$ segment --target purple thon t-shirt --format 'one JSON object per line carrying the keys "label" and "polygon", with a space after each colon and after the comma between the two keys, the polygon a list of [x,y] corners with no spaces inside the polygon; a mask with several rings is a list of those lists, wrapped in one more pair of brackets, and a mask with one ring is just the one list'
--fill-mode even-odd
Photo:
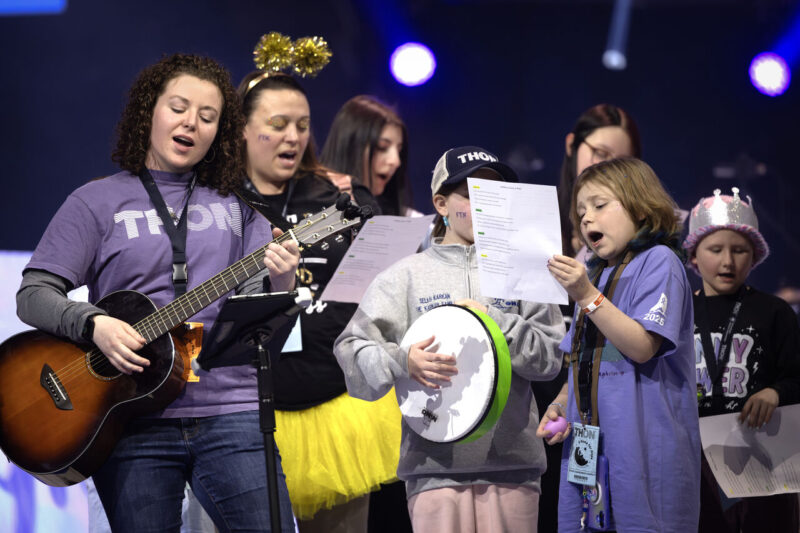
{"label": "purple thon t-shirt", "polygon": [[[699,516],[700,457],[701,452],[694,367],[693,322],[692,296],[683,266],[673,252],[665,246],[657,246],[638,254],[624,270],[613,296],[614,305],[649,331],[664,337],[661,348],[651,360],[642,364],[634,363],[607,341],[602,353],[597,396],[602,451],[609,460],[609,480],[613,517],[618,531],[696,532]],[[582,509],[580,487],[567,481],[567,464],[571,440],[565,442],[562,464],[559,503],[559,531],[578,531]],[[572,423],[580,421],[575,403],[573,373],[570,367],[568,419]],[[559,346],[565,352],[571,352],[573,327]],[[604,287],[612,268],[605,268],[598,286]]]}
{"label": "purple thon t-shirt", "polygon": [[[172,282],[172,248],[161,221],[139,178],[127,172],[88,183],[72,193],[52,219],[26,268],[42,269],[64,277],[76,286],[87,284],[89,291],[89,301],[94,302],[113,291],[122,289],[135,290],[147,295],[159,308],[176,299]],[[272,239],[268,221],[232,196],[225,197],[206,187],[195,186],[189,199],[186,250],[190,290]],[[258,408],[255,369],[249,366],[219,368],[199,374],[199,382],[188,382],[183,394],[159,415],[166,417],[209,416]],[[181,212],[185,203],[191,173],[181,175],[151,171],[166,204],[174,212]],[[189,319],[203,324],[205,331],[209,331],[223,302],[223,297]]]}

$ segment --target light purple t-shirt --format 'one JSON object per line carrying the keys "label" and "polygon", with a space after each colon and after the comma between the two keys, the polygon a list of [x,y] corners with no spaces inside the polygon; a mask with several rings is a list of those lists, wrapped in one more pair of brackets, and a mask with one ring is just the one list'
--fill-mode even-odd
{"label": "light purple t-shirt", "polygon": [[[637,255],[623,272],[612,299],[615,306],[646,329],[663,337],[662,347],[651,360],[642,364],[632,362],[607,342],[602,353],[597,396],[602,452],[608,457],[612,514],[618,531],[677,532],[697,531],[699,516],[700,457],[701,453],[694,367],[693,314],[691,291],[683,266],[675,254],[666,246],[656,246]],[[571,438],[564,443],[559,501],[559,531],[578,531],[581,514],[581,487],[567,481],[567,467]],[[573,423],[580,421],[575,403],[573,373],[570,366],[568,420]],[[561,343],[560,349],[568,353],[572,350],[573,326]],[[606,268],[597,286],[603,288],[613,268]]]}
{"label": "light purple t-shirt", "polygon": [[[127,172],[88,183],[72,193],[52,219],[26,268],[42,269],[64,277],[76,286],[87,284],[89,291],[89,301],[94,302],[113,291],[123,289],[133,290],[146,294],[159,308],[176,299],[172,282],[172,250],[169,238],[162,227],[162,222],[139,178]],[[217,191],[199,185],[194,187],[188,206],[186,254],[189,274],[188,291],[271,240],[269,223],[233,196],[222,197]],[[159,416],[168,417],[209,416],[258,408],[255,369],[249,366],[219,368],[199,373],[199,382],[188,382],[183,394]],[[150,171],[169,209],[179,213],[185,204],[191,173],[181,175]],[[191,321],[202,322],[206,333],[210,330],[223,302],[223,297],[191,317]]]}

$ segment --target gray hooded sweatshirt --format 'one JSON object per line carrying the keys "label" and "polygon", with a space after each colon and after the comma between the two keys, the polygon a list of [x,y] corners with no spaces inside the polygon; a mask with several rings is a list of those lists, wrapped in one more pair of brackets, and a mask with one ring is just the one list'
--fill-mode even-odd
{"label": "gray hooded sweatshirt", "polygon": [[539,479],[546,466],[542,439],[535,436],[539,417],[531,389],[531,381],[545,381],[554,378],[562,366],[562,356],[557,346],[565,334],[562,316],[558,306],[485,297],[481,294],[474,246],[433,244],[430,248],[401,260],[377,276],[367,290],[355,315],[335,342],[334,352],[343,371],[349,392],[352,396],[368,400],[377,400],[390,391],[398,377],[408,377],[407,352],[399,347],[404,334],[416,319],[432,308],[466,298],[473,299],[488,307],[488,314],[499,326],[507,341],[511,357],[512,377],[508,401],[498,422],[485,434],[471,443],[437,443],[422,438],[403,422],[398,477],[406,481],[408,498],[421,491],[451,486],[488,483],[525,485],[539,490]]}

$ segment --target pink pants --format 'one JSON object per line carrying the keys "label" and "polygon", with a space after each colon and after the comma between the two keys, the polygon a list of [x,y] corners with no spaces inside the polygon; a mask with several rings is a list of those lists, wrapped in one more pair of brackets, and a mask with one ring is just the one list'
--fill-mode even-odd
{"label": "pink pants", "polygon": [[468,533],[537,532],[539,493],[532,488],[516,485],[490,484],[482,484],[435,489],[421,492],[414,495],[407,501],[414,533],[444,533],[449,532]]}

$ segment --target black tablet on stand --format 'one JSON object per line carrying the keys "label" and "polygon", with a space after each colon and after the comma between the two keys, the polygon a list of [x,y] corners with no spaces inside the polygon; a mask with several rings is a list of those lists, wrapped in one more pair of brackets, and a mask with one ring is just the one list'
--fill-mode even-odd
{"label": "black tablet on stand", "polygon": [[271,353],[279,354],[290,333],[299,311],[311,302],[309,289],[302,288],[295,291],[231,296],[224,303],[201,351],[195,362],[199,368],[207,371],[221,366],[255,365],[257,369],[260,429],[263,434],[272,531],[281,531],[274,438],[275,424]]}

